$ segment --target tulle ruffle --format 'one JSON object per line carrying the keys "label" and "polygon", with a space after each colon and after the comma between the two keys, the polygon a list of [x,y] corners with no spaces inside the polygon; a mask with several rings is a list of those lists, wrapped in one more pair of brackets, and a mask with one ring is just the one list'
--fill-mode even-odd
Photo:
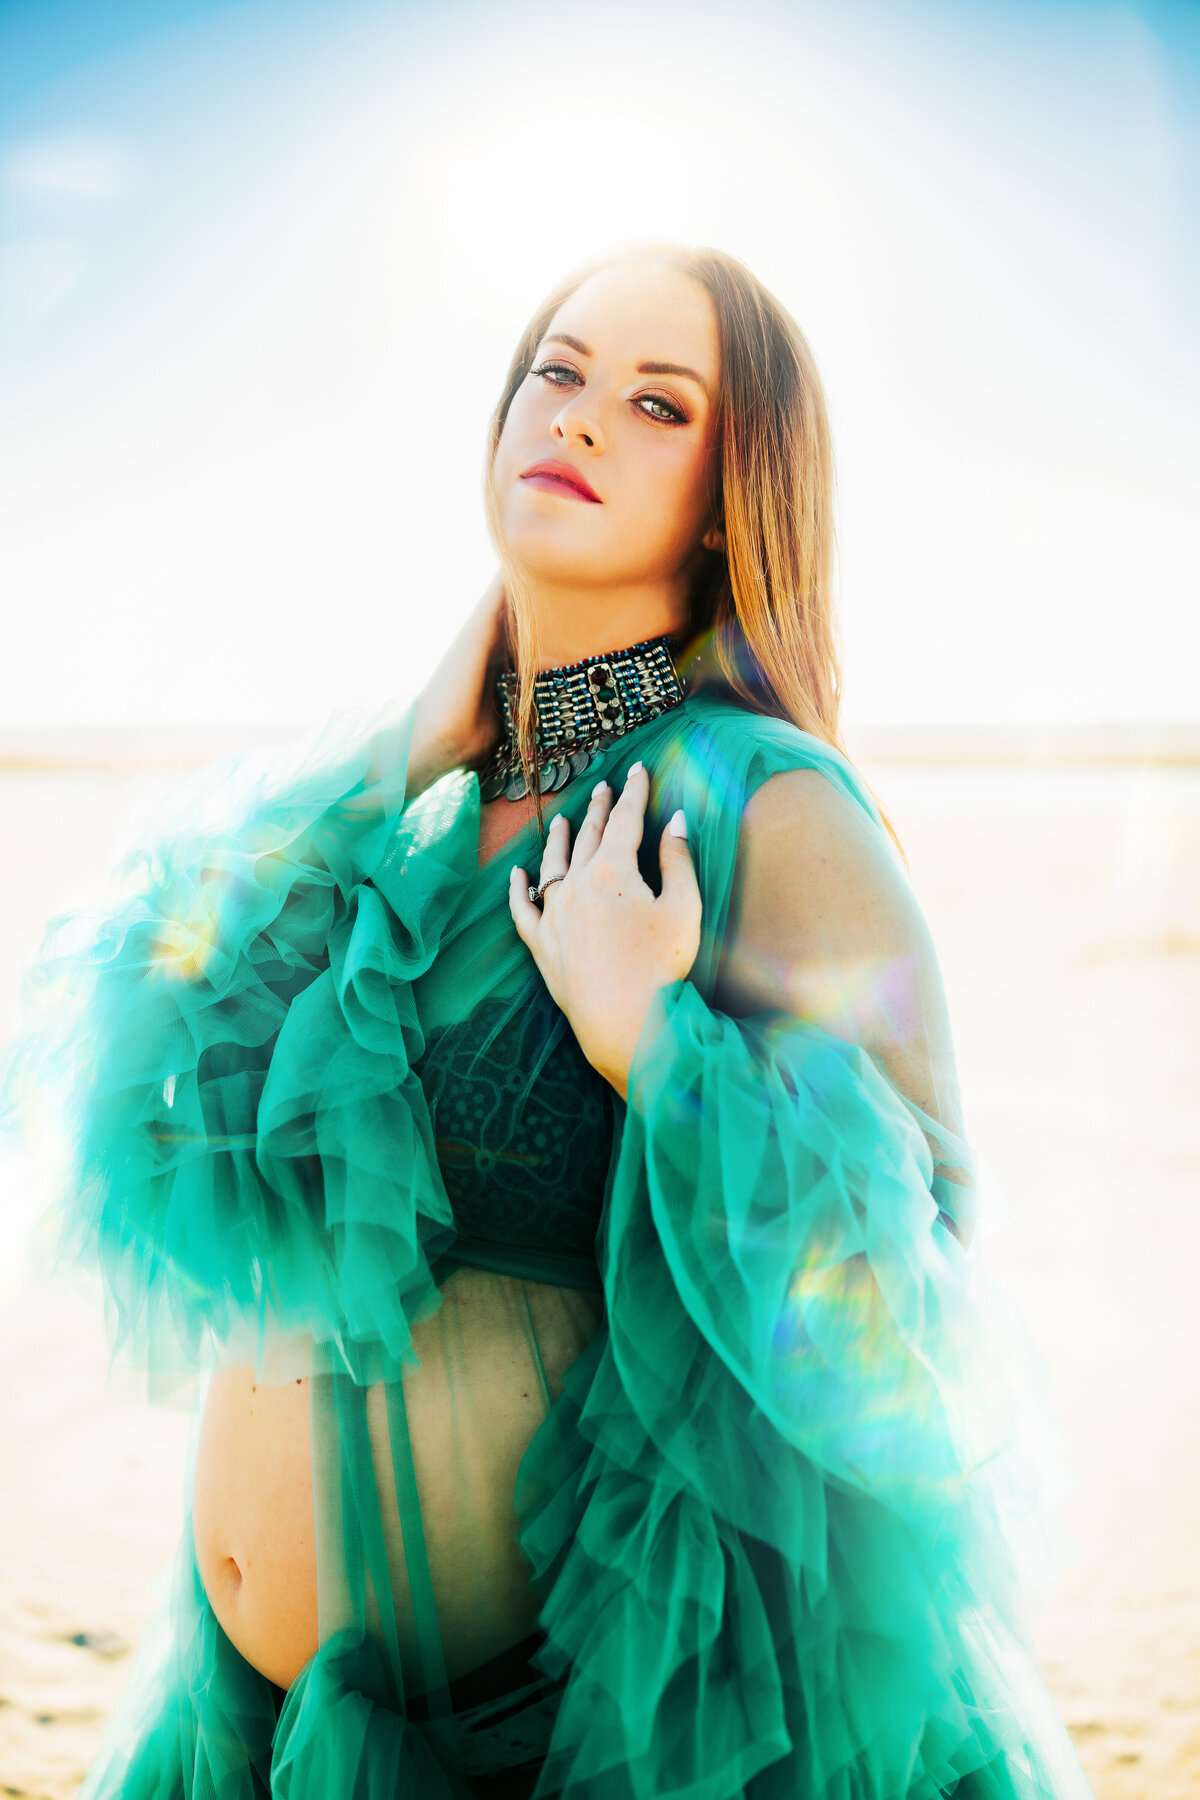
{"label": "tulle ruffle", "polygon": [[[661,991],[638,1046],[606,1229],[607,1329],[568,1373],[564,1398],[523,1462],[517,1498],[556,1666],[575,1668],[546,1773],[565,1793],[620,1792],[719,1797],[1013,1795],[1085,1793],[1064,1732],[1029,1735],[1012,1691],[1024,1655],[1025,1685],[1037,1690],[1032,1664],[1014,1632],[1015,1568],[1005,1513],[1029,1505],[1028,1479],[1012,1468],[1015,1448],[1011,1394],[972,1386],[982,1356],[965,1252],[931,1194],[932,1152],[913,1115],[864,1054],[779,1014],[736,1022],[714,1013],[686,981]],[[947,1141],[946,1156],[961,1165],[964,1147]]]}
{"label": "tulle ruffle", "polygon": [[[72,1144],[61,1195],[38,1229],[42,1267],[99,1266],[104,1278],[115,1360],[150,1367],[159,1390],[232,1356],[261,1356],[269,1342],[312,1339],[305,1371],[349,1366],[369,1380],[412,1363],[410,1323],[438,1305],[428,1264],[455,1236],[422,1091],[410,1065],[425,1043],[411,984],[435,959],[446,916],[475,861],[464,835],[438,840],[419,801],[404,812],[404,784],[390,763],[380,776],[381,736],[376,732],[331,761],[318,744],[289,776],[256,770],[249,781],[232,767],[196,796],[204,827],[191,822],[186,795],[178,803],[183,822],[129,855],[122,872],[131,897],[112,917],[58,921],[49,933],[27,994],[41,1025],[19,1044],[8,1090],[23,1089],[26,1112],[48,1117]],[[410,714],[382,740],[403,771]]]}

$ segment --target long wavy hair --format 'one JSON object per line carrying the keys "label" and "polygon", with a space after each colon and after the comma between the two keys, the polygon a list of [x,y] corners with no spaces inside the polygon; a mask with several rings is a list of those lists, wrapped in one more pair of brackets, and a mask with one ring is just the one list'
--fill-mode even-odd
{"label": "long wavy hair", "polygon": [[517,674],[517,746],[541,824],[542,807],[536,784],[534,683],[539,653],[534,612],[522,574],[505,545],[493,476],[495,456],[513,398],[532,366],[541,341],[560,306],[593,274],[623,262],[665,263],[693,277],[710,295],[716,314],[721,370],[711,474],[710,511],[724,535],[724,551],[701,551],[689,603],[688,640],[677,662],[689,690],[718,688],[749,710],[782,717],[846,754],[838,723],[842,687],[835,587],[834,456],[825,397],[811,348],[794,319],[742,262],[720,250],[655,240],[616,250],[574,270],[551,291],[533,315],[516,348],[490,426],[484,488],[489,529],[504,570],[510,647]]}

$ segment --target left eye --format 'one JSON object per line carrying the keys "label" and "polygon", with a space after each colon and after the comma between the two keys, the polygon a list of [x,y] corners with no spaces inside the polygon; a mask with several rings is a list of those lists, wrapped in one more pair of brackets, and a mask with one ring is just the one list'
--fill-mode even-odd
{"label": "left eye", "polygon": [[660,407],[664,410],[660,413],[647,414],[648,416],[661,419],[665,422],[681,423],[686,422],[685,416],[679,408],[661,396],[655,395],[640,396],[639,404],[643,402],[648,406]]}

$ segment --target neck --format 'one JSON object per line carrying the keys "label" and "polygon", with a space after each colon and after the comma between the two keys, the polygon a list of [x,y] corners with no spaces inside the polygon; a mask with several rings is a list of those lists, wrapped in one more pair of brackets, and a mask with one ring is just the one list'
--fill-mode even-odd
{"label": "neck", "polygon": [[642,583],[586,589],[527,578],[538,635],[538,669],[551,669],[667,634],[686,636],[688,627],[687,593],[684,584]]}

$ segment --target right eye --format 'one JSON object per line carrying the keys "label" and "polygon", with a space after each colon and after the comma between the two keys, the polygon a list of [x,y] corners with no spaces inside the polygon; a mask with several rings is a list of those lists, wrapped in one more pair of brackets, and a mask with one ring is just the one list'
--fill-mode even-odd
{"label": "right eye", "polygon": [[560,362],[546,362],[532,369],[530,373],[536,376],[546,378],[552,386],[571,384],[554,378],[563,375],[579,379],[578,372],[570,365]]}

